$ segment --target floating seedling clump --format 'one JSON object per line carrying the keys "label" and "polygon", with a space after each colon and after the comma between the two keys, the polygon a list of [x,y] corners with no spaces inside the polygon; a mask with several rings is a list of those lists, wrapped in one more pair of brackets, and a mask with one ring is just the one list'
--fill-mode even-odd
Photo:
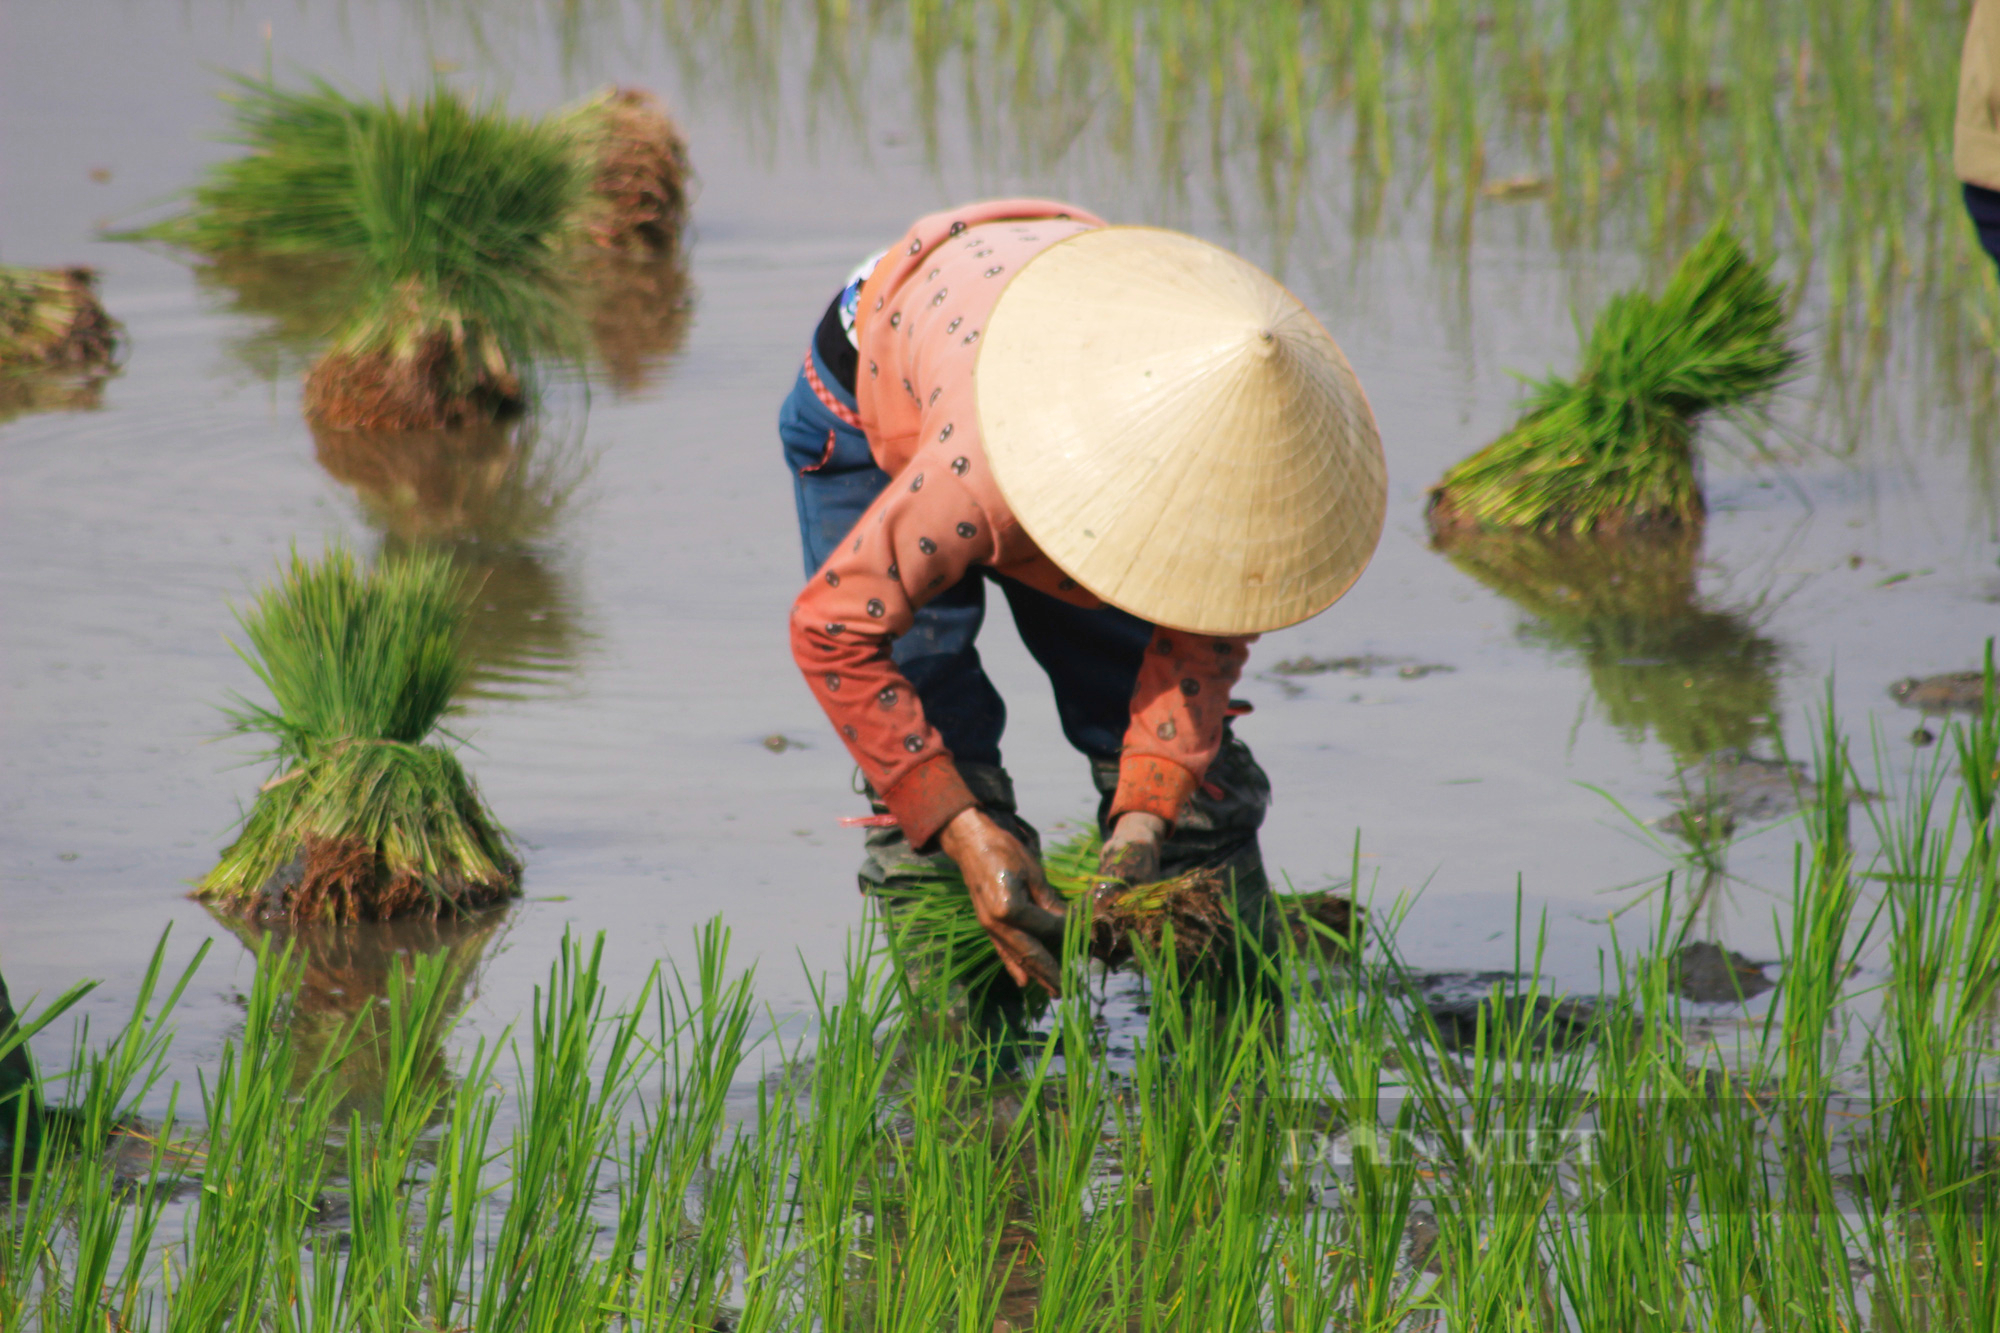
{"label": "floating seedling clump", "polygon": [[1706,412],[1748,405],[1777,386],[1798,361],[1784,336],[1785,302],[1766,265],[1750,258],[1732,234],[1718,226],[1686,255],[1660,296],[1631,291],[1614,298],[1599,316],[1586,342],[1583,369],[1574,379],[1548,379],[1535,387],[1526,413],[1503,437],[1450,469],[1430,495],[1429,519],[1434,530],[1493,528],[1580,532],[1694,525],[1706,515],[1695,469],[1694,434]]}
{"label": "floating seedling clump", "polygon": [[531,369],[539,359],[580,360],[592,329],[591,303],[580,298],[599,255],[612,254],[671,262],[686,217],[686,145],[653,97],[618,88],[547,121],[523,120],[439,86],[409,104],[352,100],[321,81],[296,91],[244,80],[232,98],[237,138],[250,152],[212,168],[185,212],[137,233],[202,255],[226,283],[231,273],[294,298],[286,274],[302,274],[306,288],[333,291],[297,333],[329,343],[306,377],[304,411],[317,424],[336,429],[435,430],[495,421],[528,406]]}
{"label": "floating seedling clump", "polygon": [[589,186],[573,224],[598,248],[634,255],[659,256],[676,251],[686,218],[691,170],[685,140],[656,97],[637,89],[612,87],[561,115],[559,123],[568,131],[589,174]]}
{"label": "floating seedling clump", "polygon": [[247,704],[229,714],[237,730],[270,736],[279,770],[261,789],[238,837],[198,888],[198,896],[232,910],[304,920],[346,920],[459,914],[517,895],[520,870],[504,830],[492,819],[454,751],[430,739],[464,677],[462,579],[445,558],[421,553],[384,561],[365,573],[349,552],[336,548],[314,563],[293,554],[278,583],[262,591],[239,620],[251,645],[246,659],[274,697],[275,709]]}
{"label": "floating seedling clump", "polygon": [[98,301],[96,272],[88,268],[36,269],[0,265],[0,419],[22,411],[96,407],[103,381],[113,368],[122,329]]}

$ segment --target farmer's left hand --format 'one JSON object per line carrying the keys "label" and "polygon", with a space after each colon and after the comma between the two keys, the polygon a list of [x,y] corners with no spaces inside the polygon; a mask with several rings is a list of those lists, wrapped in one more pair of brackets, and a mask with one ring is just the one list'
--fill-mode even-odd
{"label": "farmer's left hand", "polygon": [[[1129,811],[1120,816],[1100,854],[1099,871],[1104,880],[1118,880],[1129,886],[1154,882],[1160,878],[1161,846],[1167,831],[1166,822],[1155,815],[1140,811]],[[1107,886],[1099,884],[1100,892]]]}

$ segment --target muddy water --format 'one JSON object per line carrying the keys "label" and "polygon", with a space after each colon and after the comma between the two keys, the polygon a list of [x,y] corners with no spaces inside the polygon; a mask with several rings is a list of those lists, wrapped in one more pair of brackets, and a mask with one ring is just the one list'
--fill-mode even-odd
{"label": "muddy water", "polygon": [[[614,993],[687,948],[695,924],[721,913],[779,1017],[806,1004],[805,971],[835,967],[858,919],[850,766],[790,665],[783,626],[799,576],[796,533],[772,424],[814,319],[847,268],[927,208],[1003,190],[1065,195],[1122,220],[1171,221],[1278,264],[1342,341],[1370,394],[1390,457],[1392,516],[1375,566],[1335,610],[1262,643],[1242,692],[1258,709],[1241,727],[1275,781],[1266,857],[1305,888],[1345,875],[1359,830],[1364,883],[1382,898],[1423,890],[1402,937],[1419,966],[1477,970],[1510,962],[1517,876],[1528,917],[1547,911],[1557,980],[1589,987],[1607,915],[1668,866],[1608,798],[1648,821],[1669,813],[1675,769],[1712,744],[1804,751],[1831,672],[1835,705],[1857,732],[1878,720],[1891,764],[1906,765],[1916,718],[1886,696],[1892,681],[1973,665],[1981,638],[2000,629],[2000,500],[1965,433],[1891,372],[1888,422],[1851,434],[1814,410],[1814,377],[1790,391],[1777,466],[1710,451],[1710,530],[1663,578],[1662,633],[1565,622],[1546,578],[1516,587],[1430,549],[1420,512],[1425,486],[1510,421],[1521,372],[1566,366],[1576,349],[1570,306],[1635,279],[1643,257],[1615,247],[1560,259],[1533,204],[1483,204],[1468,252],[1436,250],[1421,203],[1358,247],[1331,206],[1304,199],[1294,226],[1259,206],[1251,170],[1226,152],[1211,179],[1163,182],[1091,122],[1060,153],[966,152],[969,120],[947,94],[932,151],[893,49],[875,53],[861,122],[808,100],[803,63],[747,72],[667,42],[640,7],[584,6],[559,25],[529,5],[470,21],[453,6],[75,3],[12,7],[0,32],[0,254],[12,263],[93,263],[132,343],[98,411],[23,416],[0,425],[0,957],[17,1001],[91,975],[107,981],[85,1007],[98,1024],[120,1013],[139,963],[168,924],[175,957],[216,941],[182,1017],[181,1075],[232,1028],[251,967],[241,943],[185,898],[263,776],[239,742],[214,743],[216,705],[252,682],[228,645],[229,609],[288,546],[416,540],[379,459],[331,456],[299,420],[297,368],[268,330],[170,257],[92,239],[100,223],[137,217],[222,154],[217,69],[312,70],[356,90],[417,86],[434,70],[540,110],[613,77],[659,90],[684,120],[699,171],[685,332],[618,384],[557,386],[536,438],[489,441],[462,470],[545,468],[532,522],[500,534],[453,531],[481,576],[481,686],[460,721],[482,787],[527,849],[529,900],[489,936],[467,1018],[489,1032],[519,1015],[563,931],[609,932]],[[1085,768],[1063,743],[1035,670],[1001,618],[981,645],[1013,708],[1006,753],[1031,817],[1050,828],[1090,808]],[[1771,958],[1770,920],[1789,878],[1789,830],[1734,847],[1707,932],[1750,959]],[[1305,658],[1333,666],[1276,674],[1268,667]]]}

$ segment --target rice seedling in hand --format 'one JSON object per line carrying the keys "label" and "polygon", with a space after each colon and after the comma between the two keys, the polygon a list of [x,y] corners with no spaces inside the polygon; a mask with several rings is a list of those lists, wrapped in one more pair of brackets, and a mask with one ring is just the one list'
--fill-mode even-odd
{"label": "rice seedling in hand", "polygon": [[351,553],[337,546],[315,563],[293,554],[276,585],[264,589],[239,619],[251,646],[244,656],[274,697],[276,708],[247,704],[229,714],[237,730],[269,735],[281,771],[260,791],[237,838],[197,889],[198,896],[232,910],[310,920],[458,914],[518,895],[519,866],[505,833],[488,812],[453,750],[429,740],[464,677],[462,582],[447,559],[434,554],[410,554],[362,571]]}
{"label": "rice seedling in hand", "polygon": [[1525,414],[1502,438],[1451,468],[1431,493],[1428,516],[1434,531],[1489,528],[1576,532],[1695,525],[1705,517],[1692,448],[1698,422],[1706,412],[1751,404],[1784,381],[1799,359],[1784,337],[1784,297],[1764,263],[1751,259],[1728,229],[1718,225],[1690,250],[1659,297],[1636,291],[1614,297],[1601,312],[1585,344],[1582,371],[1573,379],[1551,378],[1536,385]]}
{"label": "rice seedling in hand", "polygon": [[[1051,888],[1090,920],[1085,940],[1091,957],[1112,967],[1171,954],[1181,975],[1190,977],[1232,952],[1238,934],[1227,870],[1200,868],[1164,881],[1136,886],[1105,880],[1098,870],[1101,836],[1092,829],[1058,845],[1044,859],[1044,873]],[[891,943],[909,970],[979,994],[1002,978],[1003,966],[975,912],[962,878],[944,873],[932,881],[895,881],[877,890],[889,909]],[[1347,899],[1329,892],[1273,896],[1286,928],[1300,941],[1349,938],[1360,911]],[[1024,991],[1035,1014],[1043,1008],[1038,987]]]}

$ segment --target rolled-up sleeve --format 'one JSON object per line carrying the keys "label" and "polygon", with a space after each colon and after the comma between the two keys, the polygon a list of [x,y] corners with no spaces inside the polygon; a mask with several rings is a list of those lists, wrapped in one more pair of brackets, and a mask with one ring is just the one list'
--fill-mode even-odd
{"label": "rolled-up sleeve", "polygon": [[1164,629],[1156,630],[1140,670],[1131,705],[1131,722],[1122,748],[1119,782],[1112,803],[1111,818],[1134,811],[1153,814],[1170,824],[1177,822],[1182,806],[1195,791],[1220,748],[1229,707],[1229,692],[1239,679],[1255,636],[1226,638]]}
{"label": "rolled-up sleeve", "polygon": [[891,483],[795,601],[791,619],[791,647],[808,684],[857,763],[914,847],[927,848],[954,815],[976,804],[910,684],[892,660],[891,644],[911,627],[917,609],[964,577],[973,564],[992,561],[994,538],[988,516],[960,483],[948,461],[919,456]]}

